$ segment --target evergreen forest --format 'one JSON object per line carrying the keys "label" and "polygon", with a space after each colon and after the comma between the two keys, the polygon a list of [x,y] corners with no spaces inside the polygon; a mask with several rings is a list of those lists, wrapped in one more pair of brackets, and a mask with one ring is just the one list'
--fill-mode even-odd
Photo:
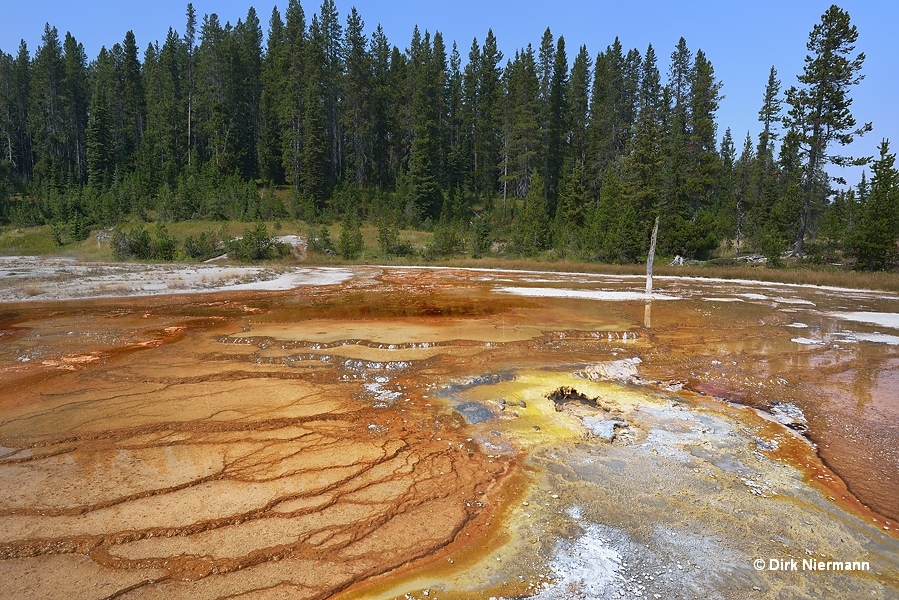
{"label": "evergreen forest", "polygon": [[[720,255],[760,254],[773,266],[786,256],[880,271],[899,267],[899,176],[886,138],[877,157],[844,156],[842,147],[873,128],[851,115],[852,90],[863,81],[864,54],[855,50],[859,33],[844,10],[832,5],[810,29],[803,72],[785,78],[796,83],[785,87],[775,65],[758,88],[758,133],[719,131],[716,115],[723,90],[710,57],[681,38],[662,74],[656,48],[624,48],[617,38],[597,53],[566,46],[564,37],[547,29],[539,41],[504,57],[491,30],[462,49],[439,33],[414,29],[408,42],[392,45],[379,25],[370,35],[355,8],[343,19],[331,0],[309,15],[298,0],[290,0],[284,13],[273,8],[265,29],[254,8],[232,26],[211,13],[200,18],[188,3],[182,32],[170,28],[164,40],[140,47],[132,32],[90,58],[77,40],[47,23],[39,47],[0,51],[0,225],[49,225],[60,246],[106,228],[137,227],[125,243],[151,243],[143,224],[155,223],[157,238],[165,241],[165,223],[189,220],[262,222],[296,219],[313,227],[342,222],[341,246],[358,251],[360,223],[377,225],[379,243],[388,255],[415,251],[399,239],[399,230],[418,229],[434,232],[430,256],[470,255],[546,256],[615,263],[637,262],[647,255],[652,224],[659,217],[658,253],[703,260]],[[851,184],[829,176],[831,166],[867,165],[870,174]]]}

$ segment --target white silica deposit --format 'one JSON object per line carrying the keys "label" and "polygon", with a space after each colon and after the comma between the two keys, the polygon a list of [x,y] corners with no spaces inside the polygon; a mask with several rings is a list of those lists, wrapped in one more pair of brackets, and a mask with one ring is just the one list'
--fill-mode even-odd
{"label": "white silica deposit", "polygon": [[590,600],[611,597],[621,591],[626,582],[620,573],[622,560],[621,554],[604,539],[600,530],[596,525],[589,525],[581,536],[572,542],[568,542],[561,545],[550,565],[554,578],[553,582],[545,585],[542,590],[531,598],[535,600],[552,600],[575,597]]}
{"label": "white silica deposit", "polygon": [[845,332],[841,334],[844,337],[840,340],[843,342],[867,342],[883,344],[894,346],[899,345],[899,336],[880,333],[878,332],[871,333],[855,332]]}
{"label": "white silica deposit", "polygon": [[638,357],[627,358],[593,364],[588,366],[584,372],[587,378],[594,380],[628,381],[638,376],[638,365],[643,361]]}
{"label": "white silica deposit", "polygon": [[615,439],[615,431],[616,421],[603,419],[602,417],[585,417],[582,421],[583,425],[595,436],[610,442]]}
{"label": "white silica deposit", "polygon": [[865,312],[834,312],[829,315],[835,318],[857,322],[878,325],[895,329],[899,329],[899,314],[895,313]]}
{"label": "white silica deposit", "polygon": [[656,293],[648,294],[644,292],[630,291],[591,290],[579,289],[532,287],[508,286],[496,286],[494,292],[531,297],[570,298],[607,301],[672,300],[679,299],[674,296]]}
{"label": "white silica deposit", "polygon": [[825,342],[821,340],[802,337],[798,337],[796,338],[792,338],[791,341],[798,344],[807,345],[823,345]]}

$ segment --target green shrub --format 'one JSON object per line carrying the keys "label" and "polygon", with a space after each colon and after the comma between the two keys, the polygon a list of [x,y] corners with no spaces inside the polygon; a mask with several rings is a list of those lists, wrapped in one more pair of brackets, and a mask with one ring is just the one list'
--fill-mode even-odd
{"label": "green shrub", "polygon": [[244,230],[242,237],[233,239],[227,244],[229,257],[241,261],[252,261],[276,258],[286,256],[290,251],[290,245],[277,242],[274,237],[270,236],[265,224],[259,221],[254,228]]}
{"label": "green shrub", "polygon": [[358,217],[351,213],[345,218],[338,243],[338,252],[344,259],[349,260],[357,258],[362,252],[364,248],[364,242],[361,230],[361,225]]}
{"label": "green shrub", "polygon": [[222,240],[215,233],[204,231],[197,236],[189,235],[185,240],[183,244],[184,255],[193,260],[206,260],[219,254],[222,249]]}
{"label": "green shrub", "polygon": [[327,226],[322,225],[316,233],[308,235],[308,248],[315,252],[323,254],[336,254],[333,242],[330,237]]}

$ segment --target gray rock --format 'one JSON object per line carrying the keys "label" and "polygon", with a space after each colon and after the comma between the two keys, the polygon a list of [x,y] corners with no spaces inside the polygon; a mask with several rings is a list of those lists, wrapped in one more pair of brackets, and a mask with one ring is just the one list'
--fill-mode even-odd
{"label": "gray rock", "polygon": [[637,367],[642,361],[639,357],[628,358],[594,364],[587,367],[584,373],[588,379],[595,380],[630,381],[637,377],[638,370]]}
{"label": "gray rock", "polygon": [[616,436],[616,429],[629,426],[629,422],[618,419],[612,419],[608,420],[601,417],[587,416],[582,421],[583,425],[595,436],[609,442],[613,441]]}
{"label": "gray rock", "polygon": [[804,434],[808,431],[808,423],[806,418],[801,409],[791,402],[774,404],[770,412],[775,421]]}

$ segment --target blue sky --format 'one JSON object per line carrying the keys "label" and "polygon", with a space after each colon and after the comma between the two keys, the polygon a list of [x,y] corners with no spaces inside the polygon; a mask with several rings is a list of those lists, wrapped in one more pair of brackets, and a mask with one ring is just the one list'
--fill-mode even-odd
{"label": "blue sky", "polygon": [[[809,31],[832,2],[813,0],[758,0],[751,2],[636,0],[626,2],[558,0],[550,1],[520,0],[516,2],[484,0],[453,0],[449,2],[386,2],[374,0],[335,0],[343,22],[353,5],[364,19],[369,34],[379,22],[392,44],[406,48],[416,23],[422,30],[441,31],[448,45],[455,39],[464,60],[475,36],[482,42],[488,29],[492,28],[506,57],[530,43],[537,47],[546,27],[565,38],[570,60],[583,43],[593,57],[618,36],[625,49],[636,48],[643,52],[651,42],[659,58],[663,78],[667,71],[668,58],[682,35],[693,52],[701,48],[711,60],[725,96],[718,112],[719,138],[729,126],[739,149],[748,130],[755,138],[760,130],[757,114],[770,67],[774,65],[785,88],[794,83],[802,68]],[[110,46],[124,38],[125,31],[132,29],[142,50],[149,42],[164,40],[168,27],[184,32],[186,0],[156,0],[151,2],[37,0],[5,6],[0,24],[0,50],[14,54],[23,38],[33,54],[39,44],[45,21],[58,28],[62,37],[68,30],[83,44],[90,59],[94,58],[102,45]],[[857,155],[876,155],[881,138],[891,138],[894,148],[899,145],[899,73],[897,43],[899,36],[899,1],[850,0],[837,3],[849,13],[860,34],[856,50],[865,52],[864,81],[852,91],[854,116],[859,123],[873,121],[874,131],[850,146],[847,152]],[[234,23],[245,16],[252,0],[194,1],[199,17],[215,11],[223,21]],[[254,4],[265,31],[274,2]],[[302,3],[308,18],[319,9],[319,0],[308,0]],[[844,172],[851,184],[859,179],[858,169]],[[277,3],[283,16],[286,0]]]}

